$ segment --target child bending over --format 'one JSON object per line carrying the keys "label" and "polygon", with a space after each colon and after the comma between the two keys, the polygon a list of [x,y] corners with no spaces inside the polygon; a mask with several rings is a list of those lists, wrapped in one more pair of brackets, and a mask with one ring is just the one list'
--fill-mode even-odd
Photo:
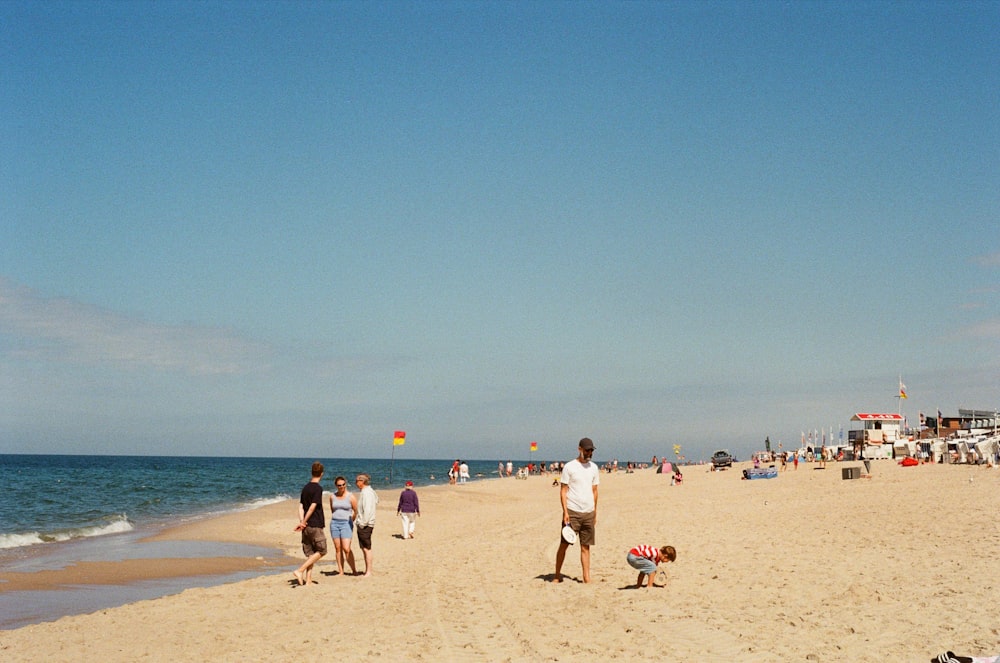
{"label": "child bending over", "polygon": [[673,562],[676,558],[676,549],[672,546],[663,546],[659,548],[648,545],[637,545],[629,550],[627,557],[628,564],[639,571],[635,588],[642,588],[644,576],[647,580],[647,587],[664,587],[666,583],[658,585],[654,584],[654,577],[658,569],[657,565],[662,562]]}

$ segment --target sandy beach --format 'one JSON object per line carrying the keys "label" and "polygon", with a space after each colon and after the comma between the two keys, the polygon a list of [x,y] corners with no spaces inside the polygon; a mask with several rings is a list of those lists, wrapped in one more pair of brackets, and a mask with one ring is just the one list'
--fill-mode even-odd
{"label": "sandy beach", "polygon": [[[297,588],[290,573],[302,557],[294,527],[296,504],[291,501],[164,531],[162,539],[247,543],[275,549],[275,556],[249,559],[151,560],[146,564],[73,568],[56,573],[5,574],[0,591],[80,580],[81,573],[98,582],[149,575],[259,568],[255,578],[0,632],[0,659],[7,661],[197,661],[294,661],[341,654],[386,660],[501,661],[683,660],[688,661],[925,661],[945,650],[980,656],[1000,653],[1000,628],[994,610],[1000,602],[995,556],[1000,544],[1000,470],[935,464],[905,469],[887,460],[874,462],[872,479],[841,480],[841,463],[819,470],[806,464],[770,480],[742,481],[739,469],[710,474],[703,465],[686,468],[684,484],[675,486],[652,470],[602,475],[596,544],[592,551],[592,584],[581,584],[578,549],[569,549],[563,584],[551,583],[559,526],[558,492],[550,476],[486,481],[419,489],[423,514],[414,540],[401,540],[395,510],[398,492],[381,490],[374,540],[374,577],[336,577],[330,555],[319,564],[316,584]],[[627,549],[637,543],[676,546],[678,561],[665,567],[667,588],[633,589],[637,573],[624,562]]]}

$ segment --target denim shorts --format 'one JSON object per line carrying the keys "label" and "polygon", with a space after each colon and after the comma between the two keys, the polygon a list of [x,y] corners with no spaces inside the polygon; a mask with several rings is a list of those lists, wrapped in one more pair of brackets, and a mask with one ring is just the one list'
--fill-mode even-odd
{"label": "denim shorts", "polygon": [[348,520],[338,520],[330,520],[330,534],[332,539],[350,540],[353,536],[352,521]]}
{"label": "denim shorts", "polygon": [[650,575],[657,573],[657,564],[647,558],[638,556],[630,552],[628,552],[627,559],[629,565],[641,572]]}

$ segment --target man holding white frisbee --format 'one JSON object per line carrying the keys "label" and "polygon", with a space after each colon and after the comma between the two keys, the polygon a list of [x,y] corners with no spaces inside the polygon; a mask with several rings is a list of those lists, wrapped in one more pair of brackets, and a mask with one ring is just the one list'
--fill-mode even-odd
{"label": "man holding white frisbee", "polygon": [[[581,563],[584,583],[590,583],[590,546],[595,543],[596,511],[598,498],[599,468],[591,459],[595,448],[591,439],[585,437],[579,441],[578,457],[564,465],[560,479],[560,499],[562,510],[561,528],[568,526],[575,534],[575,538],[580,545]],[[562,569],[567,549],[572,542],[567,540],[567,536],[561,536],[556,556],[556,564],[553,582],[562,582]]]}

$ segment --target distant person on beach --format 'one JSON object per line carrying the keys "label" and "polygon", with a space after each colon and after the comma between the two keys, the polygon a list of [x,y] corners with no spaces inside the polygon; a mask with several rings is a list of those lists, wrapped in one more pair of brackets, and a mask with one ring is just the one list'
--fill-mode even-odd
{"label": "distant person on beach", "polygon": [[397,507],[397,516],[400,516],[402,520],[402,539],[410,539],[414,538],[415,525],[420,512],[418,495],[414,489],[412,481],[407,481],[404,489],[400,494]]}
{"label": "distant person on beach", "polygon": [[353,526],[358,514],[358,505],[357,498],[347,490],[346,477],[338,476],[335,480],[335,492],[330,495],[330,505],[331,513],[330,526],[331,538],[334,542],[337,569],[340,576],[345,573],[345,561],[350,568],[353,576],[357,574],[354,555],[351,547],[353,536]]}
{"label": "distant person on beach", "polygon": [[506,464],[506,475],[507,477],[511,477],[513,473],[513,466],[512,461],[508,460]]}
{"label": "distant person on beach", "polygon": [[449,484],[456,484],[458,479],[460,468],[460,460],[456,459],[453,464],[449,473]]}
{"label": "distant person on beach", "polygon": [[[572,528],[580,545],[581,563],[584,583],[590,583],[590,548],[595,542],[595,532],[597,516],[598,489],[600,472],[597,464],[591,461],[595,448],[591,439],[586,437],[580,440],[578,447],[579,456],[564,465],[560,479],[560,499],[562,510],[561,527],[568,525]],[[561,536],[557,551],[555,571],[553,582],[562,582],[562,568],[569,543]]]}
{"label": "distant person on beach", "polygon": [[498,477],[503,478],[504,476],[504,465],[502,461],[498,463]]}
{"label": "distant person on beach", "polygon": [[322,503],[323,491],[320,483],[324,472],[324,466],[318,460],[312,464],[310,481],[304,486],[300,494],[299,519],[294,531],[301,532],[301,540],[303,552],[306,556],[305,562],[293,574],[299,586],[312,583],[312,571],[315,563],[328,553],[325,532],[325,516]]}
{"label": "distant person on beach", "polygon": [[644,579],[647,579],[647,587],[665,587],[665,583],[658,585],[654,584],[654,578],[658,568],[658,564],[673,562],[676,558],[676,550],[671,546],[663,546],[659,548],[648,545],[637,545],[629,550],[627,557],[628,564],[639,571],[635,588],[642,588]]}
{"label": "distant person on beach", "polygon": [[470,472],[468,464],[463,460],[460,465],[459,470],[460,483],[466,483],[470,476]]}
{"label": "distant person on beach", "polygon": [[358,474],[355,481],[361,490],[358,500],[357,525],[359,543],[363,552],[365,564],[365,571],[362,577],[369,577],[372,573],[372,534],[374,527],[378,497],[370,483],[370,474]]}

